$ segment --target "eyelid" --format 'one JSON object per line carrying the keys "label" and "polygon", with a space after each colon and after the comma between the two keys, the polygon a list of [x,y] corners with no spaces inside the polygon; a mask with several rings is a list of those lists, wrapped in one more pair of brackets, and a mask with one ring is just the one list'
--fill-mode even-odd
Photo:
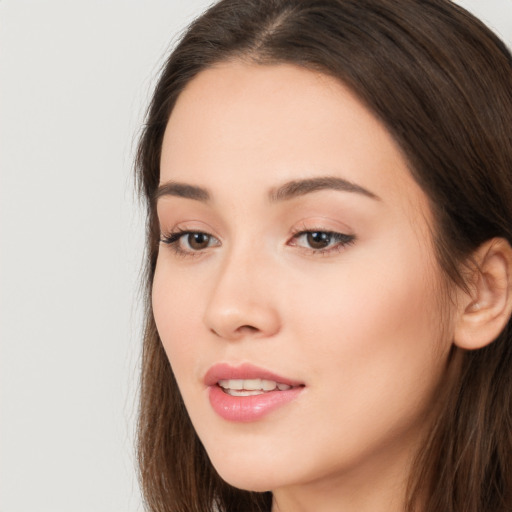
{"label": "eyelid", "polygon": [[[343,232],[338,229],[332,229],[324,227],[317,227],[303,223],[301,226],[292,230],[289,241],[288,240],[287,245],[300,248],[302,250],[312,255],[321,255],[326,256],[335,252],[339,252],[343,250],[348,246],[356,242],[356,236],[347,228],[348,233]],[[317,248],[302,246],[297,243],[297,240],[301,237],[313,233],[329,234],[331,238],[334,238],[335,243],[324,248]]]}
{"label": "eyelid", "polygon": [[[202,256],[211,249],[215,247],[219,247],[221,243],[218,237],[212,234],[212,230],[199,228],[189,228],[186,226],[177,226],[167,231],[161,230],[160,238],[159,241],[172,249],[175,254],[179,256],[192,257]],[[215,243],[202,249],[196,249],[198,250],[182,248],[180,243],[183,238],[192,234],[202,234],[207,236],[211,240]]]}
{"label": "eyelid", "polygon": [[219,240],[221,240],[214,228],[210,224],[198,219],[192,218],[185,218],[181,220],[173,221],[170,219],[165,219],[159,220],[160,238],[171,236],[175,234],[194,233],[203,233],[211,236]]}
{"label": "eyelid", "polygon": [[[320,221],[316,223],[304,221],[299,225],[292,229],[285,244],[312,255],[328,255],[335,252],[339,252],[355,242],[356,238],[349,228],[336,221],[337,227],[333,229],[331,219],[320,218]],[[220,238],[214,234],[214,230],[209,226],[195,222],[179,223],[168,231],[162,230],[159,241],[172,249],[176,255],[194,257],[201,256],[213,249],[222,245]],[[314,233],[328,235],[327,245],[323,247],[314,246],[316,241],[309,240],[309,245],[300,243],[300,239]],[[190,238],[186,243],[183,238],[195,233],[205,235],[208,239],[206,247],[194,247],[194,243]],[[189,246],[192,241],[192,247]]]}

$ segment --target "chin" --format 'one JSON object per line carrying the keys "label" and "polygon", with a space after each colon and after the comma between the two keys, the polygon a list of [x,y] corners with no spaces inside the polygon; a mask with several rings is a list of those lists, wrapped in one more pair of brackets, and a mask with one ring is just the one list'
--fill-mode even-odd
{"label": "chin", "polygon": [[266,492],[281,486],[283,484],[275,473],[271,468],[262,468],[261,465],[255,465],[249,469],[247,463],[238,465],[232,461],[224,461],[212,464],[219,475],[225,482],[234,487],[243,490],[257,492]]}
{"label": "chin", "polygon": [[215,468],[223,480],[230,485],[244,491],[261,492],[267,492],[278,487],[275,480],[268,475],[244,475],[231,471],[220,471],[216,468]]}

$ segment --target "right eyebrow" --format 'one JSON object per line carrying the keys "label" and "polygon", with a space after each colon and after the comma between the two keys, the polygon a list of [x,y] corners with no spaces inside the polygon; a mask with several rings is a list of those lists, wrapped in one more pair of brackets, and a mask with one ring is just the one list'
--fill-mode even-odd
{"label": "right eyebrow", "polygon": [[155,203],[159,198],[170,195],[171,196],[185,198],[205,202],[209,201],[211,198],[210,194],[207,189],[198,186],[172,181],[170,181],[163,184],[159,185],[153,197]]}

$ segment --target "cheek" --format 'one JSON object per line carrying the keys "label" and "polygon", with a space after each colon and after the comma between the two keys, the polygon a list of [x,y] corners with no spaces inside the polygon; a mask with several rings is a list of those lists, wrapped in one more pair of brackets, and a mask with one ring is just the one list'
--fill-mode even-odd
{"label": "cheek", "polygon": [[183,279],[180,271],[163,261],[158,261],[153,282],[152,295],[152,305],[155,321],[160,338],[175,374],[184,366],[187,366],[187,361],[192,361],[197,355],[196,343],[192,343],[192,339],[198,340],[197,331],[199,326],[198,315],[199,298],[197,291],[202,289]]}
{"label": "cheek", "polygon": [[329,411],[325,422],[313,422],[310,426],[311,437],[320,439],[328,434],[330,442],[313,447],[329,464],[336,465],[341,460],[354,461],[378,448],[385,440],[402,439],[404,447],[423,431],[426,416],[431,409],[435,391],[442,377],[450,344],[446,342],[442,350],[442,327],[439,321],[439,301],[433,277],[437,271],[413,251],[414,257],[391,249],[372,262],[359,253],[357,263],[353,260],[328,281],[316,276],[323,286],[316,286],[312,280],[297,289],[288,301],[294,310],[295,327],[294,336],[296,353],[300,359],[296,366],[307,368],[311,396],[316,399],[308,404],[307,417],[319,417]]}
{"label": "cheek", "polygon": [[331,274],[328,280],[320,276],[294,291],[288,302],[293,305],[297,337],[302,343],[300,352],[304,355],[303,362],[317,360],[315,372],[322,381],[332,380],[331,384],[352,390],[346,399],[373,401],[383,394],[402,394],[403,387],[409,385],[420,393],[437,382],[450,342],[444,338],[444,330],[441,320],[437,282],[438,270],[414,245],[403,244],[398,251],[386,245],[386,250],[375,250],[370,254],[355,251],[340,264],[338,272]]}

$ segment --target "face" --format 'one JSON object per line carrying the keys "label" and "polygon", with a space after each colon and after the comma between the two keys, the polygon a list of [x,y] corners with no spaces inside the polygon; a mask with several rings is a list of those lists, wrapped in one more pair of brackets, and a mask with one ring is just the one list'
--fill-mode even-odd
{"label": "face", "polygon": [[382,124],[342,85],[332,78],[290,65],[261,66],[231,62],[200,73],[180,96],[166,128],[161,157],[161,178],[157,209],[162,236],[153,287],[153,305],[156,324],[193,425],[219,474],[232,485],[250,490],[280,490],[373,478],[378,474],[402,474],[424,431],[434,392],[444,371],[450,344],[450,325],[441,324],[440,272],[434,256],[429,226],[433,225],[426,197],[412,179],[400,151]]}

